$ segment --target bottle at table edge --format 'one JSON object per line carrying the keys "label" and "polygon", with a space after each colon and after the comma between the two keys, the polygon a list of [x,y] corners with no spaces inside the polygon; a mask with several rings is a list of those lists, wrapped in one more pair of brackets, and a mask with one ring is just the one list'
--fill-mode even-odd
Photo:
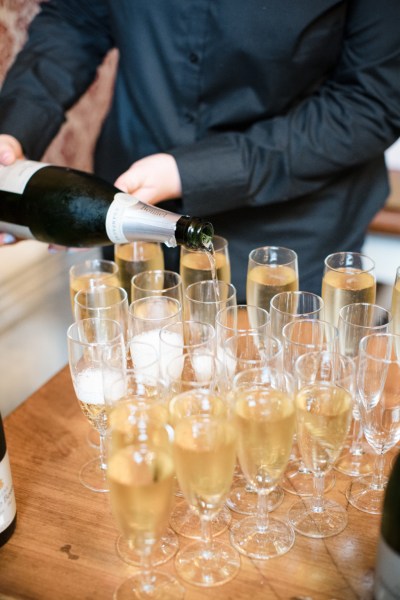
{"label": "bottle at table edge", "polygon": [[10,538],[15,530],[17,517],[16,510],[16,506],[9,459],[6,446],[5,436],[1,414],[0,415],[0,547],[4,545]]}
{"label": "bottle at table edge", "polygon": [[400,600],[400,455],[399,453],[393,467],[387,486],[385,493],[382,516],[380,534],[375,573],[374,594],[374,600]]}
{"label": "bottle at table edge", "polygon": [[179,244],[196,249],[209,246],[213,235],[213,226],[200,218],[178,215],[155,206],[148,205],[121,191],[111,184],[91,174],[73,169],[22,159],[9,166],[0,166],[0,232],[8,232],[20,238],[36,239],[44,242],[73,247],[89,247],[125,243],[137,240],[162,242],[171,248]]}

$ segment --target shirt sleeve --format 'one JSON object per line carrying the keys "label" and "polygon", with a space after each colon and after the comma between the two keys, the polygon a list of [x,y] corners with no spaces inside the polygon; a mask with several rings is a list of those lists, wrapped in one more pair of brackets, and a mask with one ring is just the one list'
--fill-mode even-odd
{"label": "shirt sleeve", "polygon": [[50,0],[41,4],[41,10],[33,20],[29,28],[27,41],[8,72],[3,85],[0,98],[0,132],[12,135],[20,141],[26,155],[33,159],[40,159],[48,145],[57,133],[65,119],[65,113],[79,98],[94,80],[97,68],[101,63],[106,53],[113,45],[107,27],[107,9],[105,0]]}
{"label": "shirt sleeve", "polygon": [[213,135],[196,143],[169,150],[177,162],[182,182],[184,211],[190,214],[214,214],[243,206],[258,206],[280,202],[313,193],[325,187],[342,173],[348,172],[357,165],[367,163],[380,156],[400,135],[400,36],[398,0],[381,0],[378,10],[375,0],[354,0],[349,2],[345,33],[339,60],[335,69],[327,79],[317,87],[314,93],[291,108],[286,114],[255,122],[244,132],[228,132]]}

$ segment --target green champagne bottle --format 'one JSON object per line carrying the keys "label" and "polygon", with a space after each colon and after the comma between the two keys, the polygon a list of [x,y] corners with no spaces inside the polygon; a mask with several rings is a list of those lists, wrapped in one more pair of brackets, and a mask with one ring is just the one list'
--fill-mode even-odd
{"label": "green champagne bottle", "polygon": [[91,174],[68,168],[27,160],[18,160],[11,166],[0,166],[0,231],[8,232],[17,237],[32,238],[45,242],[73,247],[89,247],[123,243],[138,240],[162,242],[171,247],[182,245],[196,249],[210,246],[213,234],[213,226],[200,218],[178,215],[155,206],[148,205],[121,191],[109,183]]}
{"label": "green champagne bottle", "polygon": [[16,506],[8,454],[7,451],[6,442],[1,414],[0,415],[0,547],[4,545],[12,535],[16,526]]}

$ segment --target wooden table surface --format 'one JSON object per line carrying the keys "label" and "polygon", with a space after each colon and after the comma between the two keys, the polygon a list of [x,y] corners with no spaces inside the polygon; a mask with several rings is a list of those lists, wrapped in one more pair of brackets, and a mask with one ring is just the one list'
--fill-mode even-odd
{"label": "wooden table surface", "polygon": [[[114,588],[135,569],[120,561],[115,552],[116,529],[110,512],[108,495],[90,492],[78,480],[79,467],[94,454],[86,442],[88,424],[79,407],[73,390],[68,368],[64,368],[5,419],[5,428],[18,509],[17,529],[9,542],[0,549],[0,600],[104,600],[112,598]],[[186,599],[253,600],[336,600],[371,599],[375,557],[380,518],[360,512],[347,503],[344,493],[349,479],[337,473],[336,485],[326,496],[341,503],[348,510],[348,525],[340,535],[323,540],[314,540],[298,535],[290,552],[279,558],[266,561],[254,561],[241,556],[241,568],[237,577],[224,586],[206,589],[183,584],[186,590]],[[284,517],[296,497],[288,493],[275,514]],[[157,568],[163,571],[175,573],[172,560]],[[181,546],[188,541],[180,538]],[[228,533],[221,535],[228,540]]]}

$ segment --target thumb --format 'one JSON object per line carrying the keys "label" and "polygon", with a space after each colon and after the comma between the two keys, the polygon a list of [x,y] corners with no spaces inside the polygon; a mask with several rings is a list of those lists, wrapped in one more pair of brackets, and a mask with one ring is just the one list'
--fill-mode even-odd
{"label": "thumb", "polygon": [[135,191],[140,185],[137,177],[131,170],[127,170],[127,171],[123,173],[118,177],[114,183],[114,185],[122,191],[127,193],[131,193]]}
{"label": "thumb", "polygon": [[20,144],[17,139],[10,135],[2,134],[0,137],[0,164],[7,166],[12,164],[18,159],[22,158],[23,156],[22,148]]}

